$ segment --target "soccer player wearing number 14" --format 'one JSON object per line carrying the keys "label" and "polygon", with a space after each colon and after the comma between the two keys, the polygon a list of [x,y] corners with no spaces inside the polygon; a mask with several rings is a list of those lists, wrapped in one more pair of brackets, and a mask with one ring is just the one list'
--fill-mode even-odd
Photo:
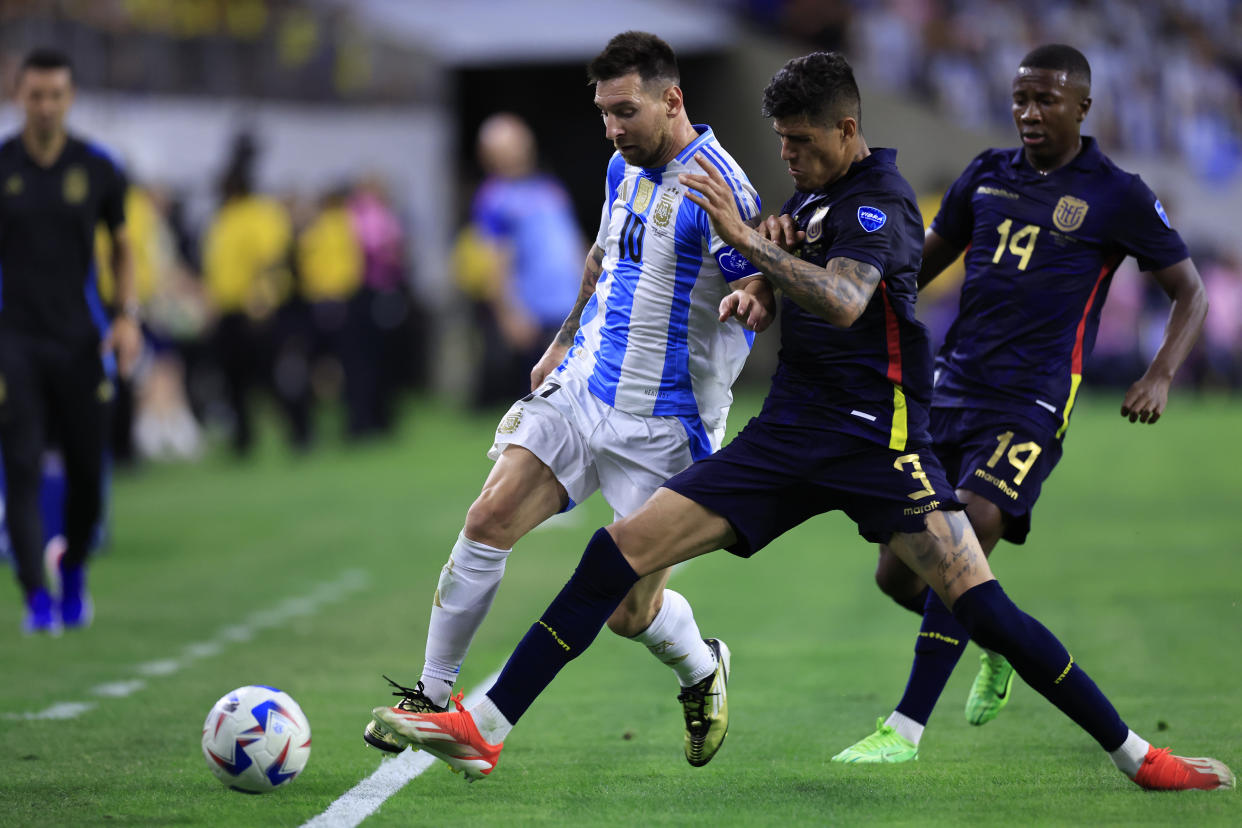
{"label": "soccer player wearing number 14", "polygon": [[[1112,274],[1126,255],[1133,255],[1174,301],[1166,336],[1146,373],[1127,392],[1120,412],[1132,421],[1155,422],[1164,410],[1172,377],[1199,336],[1207,305],[1202,283],[1178,233],[1171,228],[1160,203],[1139,177],[1119,170],[1079,128],[1090,107],[1090,68],[1083,54],[1067,45],[1039,46],[1023,59],[1013,83],[1013,113],[1023,147],[983,151],[949,189],[925,239],[919,285],[928,283],[967,249],[959,314],[937,359],[931,419],[935,453],[944,464],[986,554],[1002,539],[1023,544],[1041,486],[1056,465]],[[887,595],[924,615],[907,688],[894,713],[871,735],[833,757],[840,762],[900,762],[915,759],[924,727],[969,637],[935,594],[928,594],[923,582],[883,546],[876,578]],[[965,708],[968,721],[978,726],[994,718],[1009,699],[1015,672],[1001,656],[986,651]],[[1204,774],[1202,786],[1215,787],[1220,780]]]}

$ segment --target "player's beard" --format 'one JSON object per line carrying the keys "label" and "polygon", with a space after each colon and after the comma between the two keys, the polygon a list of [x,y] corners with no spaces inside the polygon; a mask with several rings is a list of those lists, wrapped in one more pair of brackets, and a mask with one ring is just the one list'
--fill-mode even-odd
{"label": "player's beard", "polygon": [[659,134],[653,135],[651,140],[641,145],[631,146],[630,155],[623,154],[624,159],[629,165],[647,168],[661,166],[670,141],[670,132],[666,130]]}

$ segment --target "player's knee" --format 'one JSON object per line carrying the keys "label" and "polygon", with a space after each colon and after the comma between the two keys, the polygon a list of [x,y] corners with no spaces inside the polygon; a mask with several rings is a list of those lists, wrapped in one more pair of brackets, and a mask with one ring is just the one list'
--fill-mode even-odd
{"label": "player's knee", "polygon": [[875,573],[875,582],[883,593],[899,603],[907,601],[914,597],[922,594],[925,585],[919,576],[911,570],[895,555],[887,550],[881,550]]}
{"label": "player's knee", "polygon": [[962,498],[966,504],[966,514],[985,554],[989,554],[1004,535],[1006,516],[997,505],[980,496],[969,493]]}
{"label": "player's knee", "polygon": [[636,605],[627,599],[620,604],[607,621],[607,625],[611,631],[622,637],[631,638],[640,634],[653,622],[656,612],[649,605]]}
{"label": "player's knee", "polygon": [[514,511],[502,500],[486,489],[470,507],[467,513],[464,529],[465,536],[476,542],[499,548],[508,548],[512,544],[507,542]]}

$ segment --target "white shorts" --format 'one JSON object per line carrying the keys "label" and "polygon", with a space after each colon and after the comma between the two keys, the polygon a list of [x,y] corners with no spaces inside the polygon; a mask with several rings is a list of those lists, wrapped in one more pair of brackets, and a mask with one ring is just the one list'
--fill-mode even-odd
{"label": "white shorts", "polygon": [[[618,520],[638,509],[666,480],[689,466],[693,459],[688,428],[679,418],[636,415],[615,409],[592,395],[585,380],[563,373],[529,397],[515,403],[499,423],[488,456],[495,461],[509,444],[525,447],[550,468],[571,499],[568,509],[584,501],[598,489]],[[709,435],[711,451],[719,448],[719,436]]]}

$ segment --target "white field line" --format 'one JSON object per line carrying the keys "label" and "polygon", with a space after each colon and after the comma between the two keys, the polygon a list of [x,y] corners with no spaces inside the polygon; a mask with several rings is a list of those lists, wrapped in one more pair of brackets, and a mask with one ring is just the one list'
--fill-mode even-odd
{"label": "white field line", "polygon": [[[377,810],[386,800],[436,762],[435,757],[425,751],[407,750],[393,758],[381,760],[379,768],[337,799],[322,813],[302,824],[302,828],[354,828]],[[463,702],[468,708],[477,703],[497,679],[500,671],[496,671],[481,682]]]}
{"label": "white field line", "polygon": [[[354,828],[377,810],[390,797],[434,763],[435,759],[424,751],[415,752],[408,750],[394,758],[382,760],[379,768],[336,800],[322,813],[303,824],[300,828]],[[477,703],[498,678],[500,669],[484,679],[464,700],[463,704],[468,708]],[[686,561],[672,567],[670,580],[690,562]]]}
{"label": "white field line", "polygon": [[[148,678],[171,675],[199,660],[221,653],[229,644],[249,640],[261,631],[285,625],[291,620],[312,614],[323,605],[337,602],[365,587],[369,579],[367,573],[359,570],[346,570],[334,580],[322,583],[306,595],[292,597],[272,607],[256,611],[241,622],[222,628],[209,640],[186,645],[178,656],[146,662],[134,668],[139,675],[94,686],[89,692],[98,698],[122,698],[145,689]],[[68,719],[75,718],[95,708],[98,702],[58,702],[40,711],[3,714],[6,720]]]}

